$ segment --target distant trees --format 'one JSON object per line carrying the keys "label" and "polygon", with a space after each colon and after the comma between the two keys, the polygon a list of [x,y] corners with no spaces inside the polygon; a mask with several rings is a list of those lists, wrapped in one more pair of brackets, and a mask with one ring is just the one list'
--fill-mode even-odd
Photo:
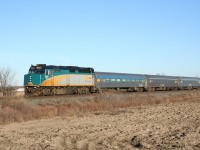
{"label": "distant trees", "polygon": [[5,68],[0,68],[0,93],[4,94],[2,95],[4,96],[8,96],[12,95],[13,89],[14,89],[13,87],[15,76],[15,74],[11,68],[7,67]]}

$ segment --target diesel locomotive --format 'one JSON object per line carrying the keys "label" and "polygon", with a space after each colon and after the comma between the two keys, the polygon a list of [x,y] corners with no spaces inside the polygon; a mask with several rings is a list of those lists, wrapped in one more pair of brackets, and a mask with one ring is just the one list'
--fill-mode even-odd
{"label": "diesel locomotive", "polygon": [[167,76],[154,75],[136,74],[117,73],[105,72],[95,72],[93,68],[89,67],[65,66],[58,66],[42,64],[38,64],[36,65],[31,65],[28,74],[24,75],[24,79],[25,95],[29,96],[52,95],[75,94],[84,94],[101,92],[103,90],[117,90],[115,91],[125,90],[130,92],[137,91],[144,91],[173,90],[196,89],[200,88],[200,78],[194,77],[189,77]]}
{"label": "diesel locomotive", "polygon": [[43,95],[51,95],[70,94],[85,94],[95,92],[95,76],[94,69],[92,68],[88,68],[72,66],[57,66],[42,64],[37,64],[36,66],[32,65],[29,70],[28,75],[27,73],[24,77],[25,95],[36,95],[34,96]]}

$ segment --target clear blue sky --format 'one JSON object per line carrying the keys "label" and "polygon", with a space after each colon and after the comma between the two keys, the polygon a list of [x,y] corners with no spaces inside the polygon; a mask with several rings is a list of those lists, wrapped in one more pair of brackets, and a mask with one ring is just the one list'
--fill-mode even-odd
{"label": "clear blue sky", "polygon": [[16,78],[18,85],[23,85],[23,75],[27,73],[31,64],[44,63],[50,65],[71,65],[87,67],[92,67],[97,71],[119,72],[149,74],[158,74],[186,76],[200,76],[200,0],[0,0],[0,67],[10,66],[16,73]]}

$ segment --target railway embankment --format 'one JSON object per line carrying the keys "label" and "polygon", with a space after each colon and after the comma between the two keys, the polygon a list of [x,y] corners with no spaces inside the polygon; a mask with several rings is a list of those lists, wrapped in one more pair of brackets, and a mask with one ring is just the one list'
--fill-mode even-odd
{"label": "railway embankment", "polygon": [[200,90],[186,90],[184,91],[170,91],[148,92],[121,93],[111,92],[107,92],[99,94],[82,95],[60,96],[31,97],[27,98],[21,97],[20,98],[16,97],[5,98],[1,99],[0,110],[0,124],[5,124],[13,122],[20,122],[37,119],[48,118],[59,116],[83,116],[89,113],[97,113],[101,111],[111,111],[120,108],[141,107],[149,105],[154,105],[170,103],[185,101],[191,101],[195,100],[200,99]]}

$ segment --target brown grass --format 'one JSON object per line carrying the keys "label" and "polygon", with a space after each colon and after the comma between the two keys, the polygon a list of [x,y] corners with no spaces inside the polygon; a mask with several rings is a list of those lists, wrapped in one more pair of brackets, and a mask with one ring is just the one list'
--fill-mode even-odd
{"label": "brown grass", "polygon": [[119,108],[138,107],[149,105],[161,104],[165,103],[192,100],[200,98],[200,92],[189,92],[184,94],[178,95],[171,95],[163,97],[164,96],[156,96],[150,93],[142,94],[138,94],[128,96],[122,99],[115,94],[109,94],[109,93],[96,96],[93,100],[79,101],[69,103],[65,104],[55,105],[35,105],[31,103],[23,98],[8,98],[2,100],[2,104],[0,110],[0,124],[4,124],[14,122],[19,122],[36,119],[47,118],[57,116],[73,116],[75,115],[80,116],[84,116],[86,113],[102,111],[108,111]]}

